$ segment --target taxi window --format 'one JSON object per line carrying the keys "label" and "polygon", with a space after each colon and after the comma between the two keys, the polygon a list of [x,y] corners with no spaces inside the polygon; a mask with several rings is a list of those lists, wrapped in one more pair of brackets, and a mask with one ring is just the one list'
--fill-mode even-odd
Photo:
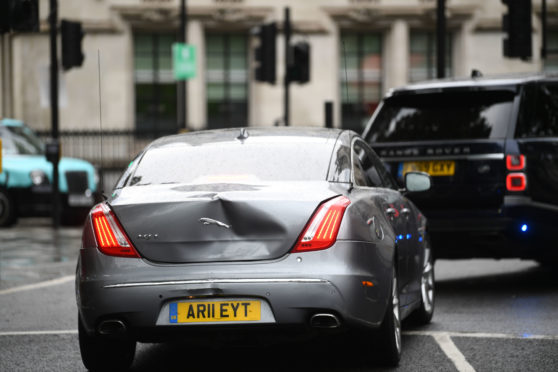
{"label": "taxi window", "polygon": [[2,138],[2,154],[17,154],[17,149],[14,144],[11,137],[10,133],[6,127],[0,126],[0,138]]}
{"label": "taxi window", "polygon": [[12,144],[11,153],[15,153],[23,155],[40,155],[44,154],[44,145],[36,134],[29,128],[25,126],[8,126],[3,129],[9,131],[9,136],[11,139]]}

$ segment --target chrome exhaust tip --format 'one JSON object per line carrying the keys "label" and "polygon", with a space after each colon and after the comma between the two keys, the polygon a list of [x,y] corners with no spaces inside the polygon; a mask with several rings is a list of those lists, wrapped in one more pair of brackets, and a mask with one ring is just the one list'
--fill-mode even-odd
{"label": "chrome exhaust tip", "polygon": [[319,313],[313,315],[310,320],[311,327],[318,328],[325,328],[329,329],[338,328],[341,323],[337,316],[327,313]]}
{"label": "chrome exhaust tip", "polygon": [[98,327],[98,333],[102,335],[117,335],[122,334],[126,332],[126,326],[122,321],[113,319],[111,320],[106,320],[101,322]]}

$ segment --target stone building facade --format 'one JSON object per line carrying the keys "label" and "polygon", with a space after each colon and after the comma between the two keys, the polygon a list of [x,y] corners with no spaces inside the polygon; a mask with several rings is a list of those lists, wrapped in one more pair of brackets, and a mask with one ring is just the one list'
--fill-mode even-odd
{"label": "stone building facade", "polygon": [[[311,76],[309,84],[291,86],[291,125],[324,126],[324,102],[334,102],[334,126],[359,130],[384,94],[393,87],[435,77],[435,50],[436,0],[188,0],[187,42],[195,46],[197,53],[197,75],[187,84],[187,127],[192,130],[237,126],[268,126],[280,123],[283,113],[283,37],[281,29],[285,7],[289,7],[294,30],[291,42],[306,41],[311,45]],[[60,130],[99,130],[99,64],[102,102],[103,130],[143,130],[172,129],[176,126],[177,88],[172,76],[171,45],[177,38],[180,0],[59,0],[59,19],[82,21],[86,35],[83,41],[85,60],[82,67],[61,74]],[[545,61],[540,58],[541,35],[541,0],[533,0],[533,58],[529,61],[503,58],[502,49],[502,16],[506,9],[500,0],[447,0],[447,75],[453,77],[468,76],[473,68],[485,74],[532,72],[557,69],[558,57],[552,53]],[[32,34],[13,34],[1,36],[0,115],[20,118],[36,129],[47,130],[51,127],[48,93],[49,44],[48,39],[48,0],[40,0],[41,33]],[[277,84],[272,86],[254,80],[254,49],[257,41],[251,31],[255,26],[276,21],[280,30],[277,41]],[[548,0],[548,41],[551,48],[558,49],[558,0]]]}

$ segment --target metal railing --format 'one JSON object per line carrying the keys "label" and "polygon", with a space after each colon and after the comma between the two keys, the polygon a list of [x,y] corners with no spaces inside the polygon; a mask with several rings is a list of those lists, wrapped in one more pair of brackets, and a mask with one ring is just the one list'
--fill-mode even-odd
{"label": "metal railing", "polygon": [[[139,153],[151,142],[155,139],[167,135],[174,134],[177,132],[163,131],[109,130],[111,131],[59,131],[62,152],[62,156],[83,159],[93,164],[98,170],[103,181],[103,190],[108,193],[115,185],[120,175],[126,168],[131,160]],[[41,131],[37,133],[44,141],[51,136],[51,131]]]}

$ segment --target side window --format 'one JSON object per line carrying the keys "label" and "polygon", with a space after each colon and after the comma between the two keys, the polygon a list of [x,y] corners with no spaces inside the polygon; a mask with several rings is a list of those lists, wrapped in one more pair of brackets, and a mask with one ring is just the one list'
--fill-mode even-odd
{"label": "side window", "polygon": [[548,137],[558,137],[558,84],[538,84],[525,87],[521,109],[516,135],[517,138]]}
{"label": "side window", "polygon": [[384,180],[382,173],[385,170],[377,158],[364,142],[360,141],[356,141],[353,146],[353,171],[355,183],[360,186],[377,187],[391,187]]}

